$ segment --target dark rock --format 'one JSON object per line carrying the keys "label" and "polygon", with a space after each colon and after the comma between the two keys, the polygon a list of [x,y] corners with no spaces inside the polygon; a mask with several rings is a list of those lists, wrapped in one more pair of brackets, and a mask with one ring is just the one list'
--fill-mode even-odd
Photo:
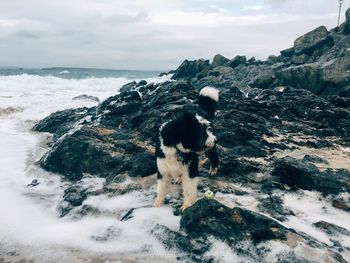
{"label": "dark rock", "polygon": [[169,74],[168,72],[162,72],[157,76],[161,77],[165,76]]}
{"label": "dark rock", "polygon": [[249,63],[253,63],[257,61],[256,60],[255,57],[251,57],[247,62]]}
{"label": "dark rock", "polygon": [[305,190],[313,190],[318,191],[324,194],[337,194],[345,191],[350,193],[350,180],[349,182],[350,175],[349,171],[340,169],[335,171],[328,169],[324,171],[320,171],[316,166],[310,163],[304,162],[290,157],[286,157],[277,161],[272,175],[280,177],[281,182],[291,187],[298,187]]}
{"label": "dark rock", "polygon": [[133,213],[135,210],[135,208],[132,208],[128,210],[121,214],[120,222],[121,221],[126,221],[134,217],[133,214]]}
{"label": "dark rock", "polygon": [[338,235],[340,234],[350,236],[350,231],[344,228],[328,222],[323,221],[319,221],[313,224],[313,225],[318,228],[320,229],[329,235]]}
{"label": "dark rock", "polygon": [[350,8],[348,8],[346,12],[346,20],[344,24],[343,31],[346,34],[350,34]]}
{"label": "dark rock", "polygon": [[264,71],[259,74],[251,80],[248,84],[250,86],[256,88],[268,88],[270,84],[274,81],[275,77],[275,76],[272,70],[270,71]]}
{"label": "dark rock", "polygon": [[66,215],[75,207],[82,205],[83,201],[86,199],[87,195],[86,190],[77,184],[71,186],[64,190],[63,199],[58,205],[57,207],[60,217],[62,217]]}
{"label": "dark rock", "polygon": [[147,81],[146,80],[143,80],[139,81],[140,82],[136,85],[140,86],[147,85]]}
{"label": "dark rock", "polygon": [[100,235],[92,235],[90,238],[99,242],[109,242],[118,239],[122,231],[122,230],[114,226],[109,226],[105,231],[105,232]]}
{"label": "dark rock", "polygon": [[[305,235],[298,234],[293,230],[287,228],[270,218],[245,209],[237,207],[231,208],[227,207],[213,199],[201,199],[192,206],[185,210],[180,222],[181,229],[188,235],[179,237],[178,233],[171,233],[169,239],[163,235],[159,235],[165,243],[170,242],[168,246],[185,252],[189,257],[194,256],[193,262],[206,262],[212,259],[203,258],[202,253],[212,246],[213,238],[217,239],[225,243],[237,254],[253,260],[255,262],[271,262],[271,258],[265,256],[270,250],[264,247],[265,242],[271,240],[282,243],[295,248],[294,243],[302,243],[310,248],[325,249],[324,245]],[[291,252],[286,254],[282,253],[277,255],[278,262],[309,262],[304,258]],[[335,259],[339,262],[345,262],[344,258],[338,253],[329,251],[329,257]],[[197,241],[197,248],[196,253],[192,253],[193,241]],[[244,245],[242,248],[242,243],[251,245],[248,251]],[[180,245],[176,242],[177,239],[181,240]],[[252,252],[251,248],[254,248]]]}
{"label": "dark rock", "polygon": [[267,58],[266,63],[270,65],[271,65],[275,64],[279,62],[279,58],[278,57],[274,55],[271,55]]}
{"label": "dark rock", "polygon": [[230,67],[235,68],[240,65],[243,64],[245,64],[247,60],[246,57],[247,56],[242,56],[238,55],[231,60],[229,62]]}
{"label": "dark rock", "polygon": [[248,210],[237,207],[231,209],[225,206],[213,199],[201,199],[192,206],[185,210],[180,222],[181,228],[193,238],[200,237],[209,238],[207,237],[213,236],[218,239],[226,242],[230,245],[232,245],[239,241],[250,240],[256,243],[273,239],[286,240],[286,234],[291,231],[275,221],[269,218]]}
{"label": "dark rock", "polygon": [[212,66],[214,68],[220,66],[222,66],[228,63],[229,61],[230,60],[220,54],[216,54],[218,55],[215,55],[213,59]]}
{"label": "dark rock", "polygon": [[350,98],[350,85],[340,88],[338,88],[336,92],[333,92],[333,94],[336,94],[340,96]]}
{"label": "dark rock", "polygon": [[26,186],[29,187],[34,187],[40,184],[40,181],[39,183],[37,179],[33,179],[31,183]]}
{"label": "dark rock", "polygon": [[130,192],[133,191],[141,190],[142,188],[141,184],[130,182],[131,181],[126,182],[126,178],[120,174],[117,178],[112,176],[106,178],[107,183],[103,188],[98,191],[99,192],[98,194],[102,192],[105,193],[109,193],[112,195],[122,195]]}
{"label": "dark rock", "polygon": [[350,59],[347,57],[341,57],[327,62],[307,64],[296,66],[292,66],[281,70],[276,72],[276,76],[280,81],[282,85],[291,86],[302,89],[307,89],[316,94],[320,94],[330,85],[341,86],[345,85],[350,77],[350,72],[348,69],[350,66]]}
{"label": "dark rock", "polygon": [[339,198],[332,200],[332,206],[339,209],[349,212],[350,212],[350,204],[349,200],[347,203],[344,199],[337,199]]}
{"label": "dark rock", "polygon": [[74,215],[71,217],[74,219],[79,219],[88,216],[95,215],[93,216],[98,216],[102,214],[103,214],[103,212],[97,208],[89,205],[86,205],[82,204],[82,205],[78,207],[74,210]]}
{"label": "dark rock", "polygon": [[[152,229],[152,234],[160,241],[164,244],[167,249],[177,250],[178,251],[182,251],[186,253],[190,253],[190,257],[197,262],[198,256],[202,255],[209,250],[210,246],[207,242],[200,238],[196,239],[190,239],[186,236],[174,231],[173,231],[166,227],[157,224],[153,230]],[[199,261],[202,262],[204,261]]]}
{"label": "dark rock", "polygon": [[303,157],[303,161],[307,162],[316,163],[320,163],[327,164],[328,166],[329,162],[328,161],[318,156],[314,155],[306,155]]}
{"label": "dark rock", "polygon": [[254,180],[254,175],[253,178],[249,176],[255,174],[260,171],[259,164],[252,161],[242,160],[238,160],[234,158],[234,156],[229,153],[225,153],[224,155],[223,152],[220,156],[221,164],[219,172],[219,175],[227,178],[231,178],[241,182],[246,182],[252,180]]}
{"label": "dark rock", "polygon": [[266,212],[270,214],[272,217],[278,219],[276,220],[285,221],[287,217],[287,216],[294,215],[293,211],[288,210],[283,207],[283,202],[281,198],[277,196],[274,196],[270,195],[270,196],[266,198],[262,198],[258,207],[262,212]]}
{"label": "dark rock", "polygon": [[286,57],[289,58],[287,57],[292,57],[292,55],[293,55],[295,51],[294,52],[294,47],[293,47],[291,48],[290,48],[280,51],[282,57]]}
{"label": "dark rock", "polygon": [[316,94],[321,94],[324,89],[324,85],[321,76],[320,69],[316,65],[310,64],[302,65],[289,67],[276,72],[276,77],[281,81],[280,85],[291,86],[302,89],[307,89]]}
{"label": "dark rock", "polygon": [[80,108],[76,109],[69,109],[53,113],[36,124],[33,128],[34,131],[42,132],[46,132],[54,134],[54,139],[58,139],[61,136],[66,133],[73,128],[74,124],[75,124],[85,117],[90,114],[94,114],[95,108]]}
{"label": "dark rock", "polygon": [[92,101],[99,102],[99,98],[94,96],[86,95],[88,94],[85,94],[77,96],[71,99],[74,100],[87,100]]}
{"label": "dark rock", "polygon": [[185,60],[179,67],[175,72],[172,78],[173,79],[180,79],[184,78],[189,79],[195,77],[203,71],[208,70],[210,63],[209,65],[209,60],[199,59],[200,60],[188,61],[190,60]]}
{"label": "dark rock", "polygon": [[320,26],[295,40],[294,45],[294,49],[297,54],[302,54],[304,53],[309,54],[313,52],[316,49],[320,47],[324,44],[325,44],[328,38],[328,32],[325,26]]}
{"label": "dark rock", "polygon": [[128,92],[136,88],[137,83],[134,81],[131,82],[126,84],[121,87],[119,91],[122,93],[124,92]]}
{"label": "dark rock", "polygon": [[233,69],[230,67],[222,66],[218,66],[214,68],[208,72],[208,76],[213,76],[217,77],[221,75],[225,75],[229,74],[233,72]]}
{"label": "dark rock", "polygon": [[[330,96],[329,99],[333,105],[335,105],[337,107],[343,108],[347,109],[345,108],[350,108],[350,97],[349,98],[347,97],[334,96]],[[349,87],[349,92],[350,90],[350,85]],[[348,94],[350,95],[350,93]]]}
{"label": "dark rock", "polygon": [[156,173],[156,165],[154,155],[153,153],[143,152],[137,152],[133,157],[131,161],[131,168],[129,172],[130,177],[142,177],[151,175],[155,173]]}
{"label": "dark rock", "polygon": [[308,61],[309,57],[307,54],[302,54],[300,55],[294,55],[292,58],[293,63],[297,65],[304,64]]}
{"label": "dark rock", "polygon": [[121,142],[125,144],[124,148],[128,145],[126,140],[114,140],[109,136],[114,132],[109,130],[107,134],[102,134],[107,131],[88,128],[84,128],[74,132],[74,133],[67,135],[63,141],[56,144],[39,162],[42,167],[49,171],[62,174],[66,177],[66,179],[75,181],[81,179],[84,173],[93,174],[97,174],[100,176],[105,177],[111,174],[117,174],[125,171],[128,162],[126,161],[127,157],[122,154],[125,150],[114,147],[112,143],[116,145]]}

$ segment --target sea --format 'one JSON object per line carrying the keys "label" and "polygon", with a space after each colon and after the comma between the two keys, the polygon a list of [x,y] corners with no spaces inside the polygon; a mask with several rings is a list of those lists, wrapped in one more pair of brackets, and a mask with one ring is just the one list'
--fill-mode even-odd
{"label": "sea", "polygon": [[[60,175],[47,172],[35,164],[48,150],[47,143],[50,139],[50,134],[33,132],[32,128],[38,121],[57,111],[71,108],[96,106],[99,102],[88,100],[71,100],[75,97],[83,94],[98,97],[100,102],[109,97],[116,94],[123,85],[131,81],[161,82],[169,79],[169,76],[158,77],[160,72],[149,71],[116,70],[68,68],[28,69],[16,68],[0,68],[0,262],[135,262],[175,262],[176,255],[167,251],[161,243],[151,234],[151,230],[158,224],[164,225],[173,230],[179,230],[179,217],[174,216],[170,207],[165,207],[158,209],[152,207],[153,195],[146,196],[142,191],[136,191],[121,196],[104,194],[92,197],[84,201],[85,205],[98,208],[103,213],[98,215],[60,217],[57,209],[62,200],[63,191],[72,184],[64,180]],[[86,176],[79,184],[90,190],[97,190],[103,187],[104,179]],[[132,208],[137,208],[130,220],[120,222],[120,215]],[[29,185],[36,179],[39,184],[34,187]]]}

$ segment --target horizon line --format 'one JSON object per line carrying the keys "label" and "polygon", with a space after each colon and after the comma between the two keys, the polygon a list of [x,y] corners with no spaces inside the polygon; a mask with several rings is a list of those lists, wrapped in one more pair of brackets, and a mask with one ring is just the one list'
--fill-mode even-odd
{"label": "horizon line", "polygon": [[63,66],[43,67],[31,67],[11,66],[0,66],[0,70],[3,69],[15,69],[22,70],[20,69],[27,70],[31,70],[29,69],[36,70],[46,70],[65,69],[77,69],[96,70],[102,70],[121,71],[131,71],[150,72],[167,72],[173,69],[126,69],[110,68],[106,68],[100,67],[102,68],[94,67],[81,67],[67,66]]}

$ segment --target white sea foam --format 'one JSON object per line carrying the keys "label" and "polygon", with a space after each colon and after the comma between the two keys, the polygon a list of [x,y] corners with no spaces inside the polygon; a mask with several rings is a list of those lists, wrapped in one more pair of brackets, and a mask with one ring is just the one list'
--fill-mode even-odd
{"label": "white sea foam", "polygon": [[[335,237],[328,236],[322,231],[313,226],[312,224],[322,220],[342,227],[350,231],[350,214],[337,208],[332,207],[331,202],[328,198],[322,197],[318,192],[301,191],[298,193],[291,193],[284,196],[285,207],[292,209],[296,216],[290,216],[284,224],[288,227],[295,229],[297,231],[305,233],[310,236],[319,241],[331,245],[333,243],[331,239],[336,239],[345,247],[350,247],[350,236],[342,235]],[[344,252],[343,256],[346,260],[350,260],[350,252]]]}

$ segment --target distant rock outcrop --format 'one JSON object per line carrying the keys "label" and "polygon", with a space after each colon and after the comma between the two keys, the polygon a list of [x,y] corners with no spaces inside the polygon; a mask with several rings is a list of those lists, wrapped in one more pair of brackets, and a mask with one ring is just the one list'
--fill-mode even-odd
{"label": "distant rock outcrop", "polygon": [[318,27],[295,40],[294,47],[288,49],[282,50],[280,56],[269,56],[267,60],[263,62],[252,60],[247,60],[245,56],[238,55],[229,61],[225,60],[219,55],[215,56],[211,65],[205,60],[188,61],[187,59],[175,72],[172,79],[186,79],[196,86],[215,85],[213,86],[228,85],[234,85],[242,89],[247,89],[247,87],[270,88],[281,86],[289,86],[300,89],[307,89],[318,95],[332,95],[349,96],[350,74],[350,36],[347,32],[350,24],[349,11],[347,11],[347,21],[341,26],[342,30],[333,30],[329,31],[323,26]]}
{"label": "distant rock outcrop", "polygon": [[327,42],[328,38],[328,32],[325,26],[321,26],[304,35],[295,40],[294,45],[294,50],[297,55],[300,54],[311,54],[315,51],[314,50],[321,47]]}
{"label": "distant rock outcrop", "polygon": [[349,35],[350,33],[350,7],[346,12],[346,20],[344,24],[343,31],[345,34]]}

